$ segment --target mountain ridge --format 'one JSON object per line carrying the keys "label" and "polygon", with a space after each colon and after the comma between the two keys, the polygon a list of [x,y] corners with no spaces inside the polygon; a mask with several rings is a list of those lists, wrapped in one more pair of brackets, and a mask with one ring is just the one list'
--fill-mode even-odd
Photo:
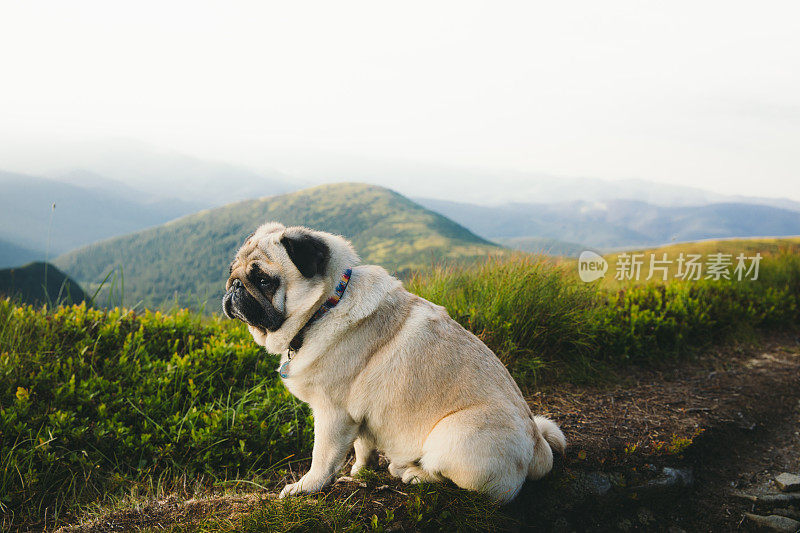
{"label": "mountain ridge", "polygon": [[159,203],[149,205],[130,198],[127,194],[94,188],[86,188],[42,177],[0,171],[0,186],[3,192],[0,202],[0,238],[23,248],[50,249],[53,255],[106,238],[127,233],[159,224],[196,209],[196,205],[174,201],[165,204]]}
{"label": "mountain ridge", "polygon": [[94,289],[112,270],[121,269],[128,303],[141,301],[150,306],[167,304],[178,295],[182,304],[195,305],[221,296],[229,262],[245,237],[261,224],[274,219],[287,225],[303,225],[343,235],[352,241],[364,262],[380,264],[392,271],[402,273],[408,269],[422,267],[436,261],[481,257],[494,252],[503,253],[501,248],[442,216],[422,207],[394,191],[378,186],[353,183],[323,185],[287,194],[244,201],[204,210],[134,234],[105,240],[65,254],[55,259],[55,264],[89,288]]}
{"label": "mountain ridge", "polygon": [[513,245],[513,239],[530,238],[543,238],[582,244],[588,247],[610,249],[625,247],[649,246],[706,239],[771,236],[790,236],[800,234],[800,212],[765,205],[736,203],[715,203],[699,206],[664,207],[633,200],[617,200],[590,202],[567,202],[556,204],[509,203],[495,208],[426,198],[416,198],[417,203],[452,219],[485,238]]}
{"label": "mountain ridge", "polygon": [[0,268],[9,268],[23,265],[33,261],[44,259],[46,254],[44,251],[38,250],[11,242],[5,239],[0,239]]}

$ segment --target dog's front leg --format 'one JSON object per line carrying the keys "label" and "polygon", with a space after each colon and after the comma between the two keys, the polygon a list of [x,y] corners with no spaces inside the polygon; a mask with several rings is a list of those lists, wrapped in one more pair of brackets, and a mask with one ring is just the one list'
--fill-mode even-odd
{"label": "dog's front leg", "polygon": [[358,431],[358,426],[345,411],[328,407],[314,409],[314,442],[312,456],[312,463],[310,469],[298,482],[286,485],[280,494],[280,498],[301,493],[311,493],[319,491],[332,482],[335,475],[342,466],[349,451],[352,447]]}

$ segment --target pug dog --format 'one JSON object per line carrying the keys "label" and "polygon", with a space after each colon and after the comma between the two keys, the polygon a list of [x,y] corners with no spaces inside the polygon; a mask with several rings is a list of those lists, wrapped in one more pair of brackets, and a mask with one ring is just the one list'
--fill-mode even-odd
{"label": "pug dog", "polygon": [[290,392],[313,409],[314,440],[311,467],[296,483],[286,484],[279,496],[318,492],[332,482],[353,448],[356,456],[350,475],[375,462],[379,451],[389,460],[388,471],[408,484],[448,480],[465,489],[484,492],[501,503],[515,498],[526,479],[539,479],[552,469],[554,449],[562,454],[567,443],[556,423],[542,416],[534,416],[514,380],[496,355],[481,341],[451,318],[445,309],[406,291],[401,282],[380,266],[362,265],[351,244],[341,236],[305,228],[269,223],[258,228],[238,251],[230,267],[223,304],[224,315],[245,322],[256,343],[281,357],[278,372]]}

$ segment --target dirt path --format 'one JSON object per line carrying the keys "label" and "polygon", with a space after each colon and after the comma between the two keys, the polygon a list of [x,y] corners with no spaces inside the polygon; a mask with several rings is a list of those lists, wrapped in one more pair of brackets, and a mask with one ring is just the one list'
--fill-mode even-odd
{"label": "dirt path", "polygon": [[[791,516],[800,506],[800,494],[796,501],[765,506],[731,494],[735,491],[751,494],[778,493],[773,481],[775,475],[785,472],[800,473],[800,341],[794,336],[784,336],[751,348],[727,349],[705,355],[701,360],[662,371],[632,370],[621,384],[609,388],[565,387],[530,397],[531,408],[558,418],[570,442],[562,477],[584,473],[608,475],[613,485],[607,494],[598,495],[602,508],[582,502],[548,522],[557,529],[644,530],[704,531],[759,530],[743,517],[747,511],[770,515],[776,508]],[[691,476],[689,484],[680,482],[651,491],[634,489],[665,480],[664,467],[672,467]],[[615,474],[622,483],[615,487]]]}
{"label": "dirt path", "polygon": [[[660,370],[628,369],[614,386],[584,387],[565,385],[529,395],[529,400],[534,413],[550,415],[561,424],[570,444],[567,456],[558,462],[553,474],[541,482],[527,483],[517,500],[504,510],[516,520],[514,529],[554,531],[758,531],[745,512],[796,514],[800,521],[800,492],[797,501],[763,505],[734,492],[754,495],[777,492],[772,479],[782,472],[800,473],[800,338],[784,335],[753,347],[728,348],[710,353],[691,363],[682,363]],[[216,495],[205,500],[150,502],[133,515],[111,514],[87,528],[70,530],[120,530],[133,525],[189,523],[208,512],[232,515],[251,509],[273,495],[264,492],[227,497]],[[331,496],[345,498],[357,490],[381,510],[402,505],[396,494],[405,486],[391,481],[376,490],[356,481],[336,484]]]}

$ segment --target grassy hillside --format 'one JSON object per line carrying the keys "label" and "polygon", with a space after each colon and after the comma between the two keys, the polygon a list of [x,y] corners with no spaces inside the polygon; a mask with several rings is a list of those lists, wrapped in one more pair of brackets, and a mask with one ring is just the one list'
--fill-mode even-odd
{"label": "grassy hillside", "polygon": [[[626,250],[604,255],[609,265],[609,269],[604,278],[605,283],[611,285],[620,285],[619,281],[615,279],[616,267],[620,259],[620,255],[624,254],[631,258],[636,254],[643,263],[641,269],[642,275],[640,281],[645,282],[650,268],[651,254],[655,261],[663,260],[666,254],[668,280],[673,280],[678,272],[678,261],[683,253],[684,259],[688,259],[690,255],[700,255],[698,261],[704,264],[701,277],[708,275],[707,265],[712,255],[721,254],[729,256],[731,277],[737,262],[737,256],[742,253],[747,258],[751,258],[758,253],[764,258],[772,258],[784,255],[796,256],[800,255],[800,237],[760,237],[750,238],[718,239],[679,243],[653,248]],[[654,277],[662,278],[663,274],[661,270],[655,270]],[[751,264],[748,259],[746,265]]]}
{"label": "grassy hillside", "polygon": [[141,300],[148,306],[166,304],[179,295],[182,304],[196,305],[209,299],[215,307],[222,290],[231,258],[246,236],[262,223],[273,220],[289,225],[302,225],[341,234],[350,239],[365,262],[380,264],[393,271],[425,266],[442,260],[484,256],[500,249],[453,222],[418,205],[404,197],[385,188],[360,184],[348,183],[321,186],[285,195],[241,202],[197,213],[149,230],[95,244],[69,253],[58,258],[55,263],[87,287],[94,287],[112,271],[122,272],[117,283],[124,283],[125,303],[131,305]]}
{"label": "grassy hillside", "polygon": [[[0,299],[0,454],[6,467],[0,470],[0,509],[21,526],[61,519],[84,503],[137,492],[153,495],[178,491],[189,497],[193,492],[229,486],[280,488],[289,474],[307,469],[313,426],[311,413],[285,390],[274,371],[278,359],[260,350],[241,323],[179,311],[169,314],[95,309],[79,306],[42,310]],[[572,263],[547,261],[520,254],[467,265],[438,267],[413,277],[408,284],[411,291],[447,307],[450,314],[483,339],[506,364],[523,390],[528,392],[544,377],[552,381],[597,378],[606,366],[659,363],[693,354],[696,349],[755,331],[796,328],[800,320],[800,254],[779,254],[766,258],[758,282],[704,281],[632,286],[610,290],[602,284],[579,282]],[[381,512],[376,520],[359,506],[342,504],[342,521],[373,530],[409,522],[421,529],[464,530],[454,520],[464,517],[463,508],[453,507],[452,489],[437,486],[433,489],[406,488],[398,498],[397,515]],[[295,508],[277,502],[271,509],[280,521]],[[456,490],[456,501],[474,501],[475,496]]]}
{"label": "grassy hillside", "polygon": [[41,262],[36,262],[19,267],[0,270],[0,296],[13,298],[25,303],[34,305],[43,304],[52,305],[62,303],[78,303],[89,299],[80,286],[57,268],[52,265]]}
{"label": "grassy hillside", "polygon": [[[759,251],[762,255],[778,255],[782,253],[800,254],[800,236],[794,237],[763,237],[745,238],[713,239],[671,244],[653,248],[637,250],[642,253],[656,253],[660,254],[666,252],[669,256],[681,254],[680,252],[697,254],[724,253],[735,254],[742,253],[751,254]],[[607,258],[617,257],[621,252],[606,255]]]}
{"label": "grassy hillside", "polygon": [[545,261],[529,256],[520,255],[460,266],[440,266],[414,276],[407,285],[409,290],[445,307],[463,326],[479,335],[507,365],[522,387],[546,376],[576,380],[596,375],[597,368],[609,364],[647,363],[685,356],[698,348],[752,334],[756,330],[774,328],[796,328],[800,321],[800,253],[777,249],[775,254],[763,254],[758,280],[715,279],[624,282],[613,282],[613,265],[606,277],[607,283],[584,283],[579,279],[576,261]]}

